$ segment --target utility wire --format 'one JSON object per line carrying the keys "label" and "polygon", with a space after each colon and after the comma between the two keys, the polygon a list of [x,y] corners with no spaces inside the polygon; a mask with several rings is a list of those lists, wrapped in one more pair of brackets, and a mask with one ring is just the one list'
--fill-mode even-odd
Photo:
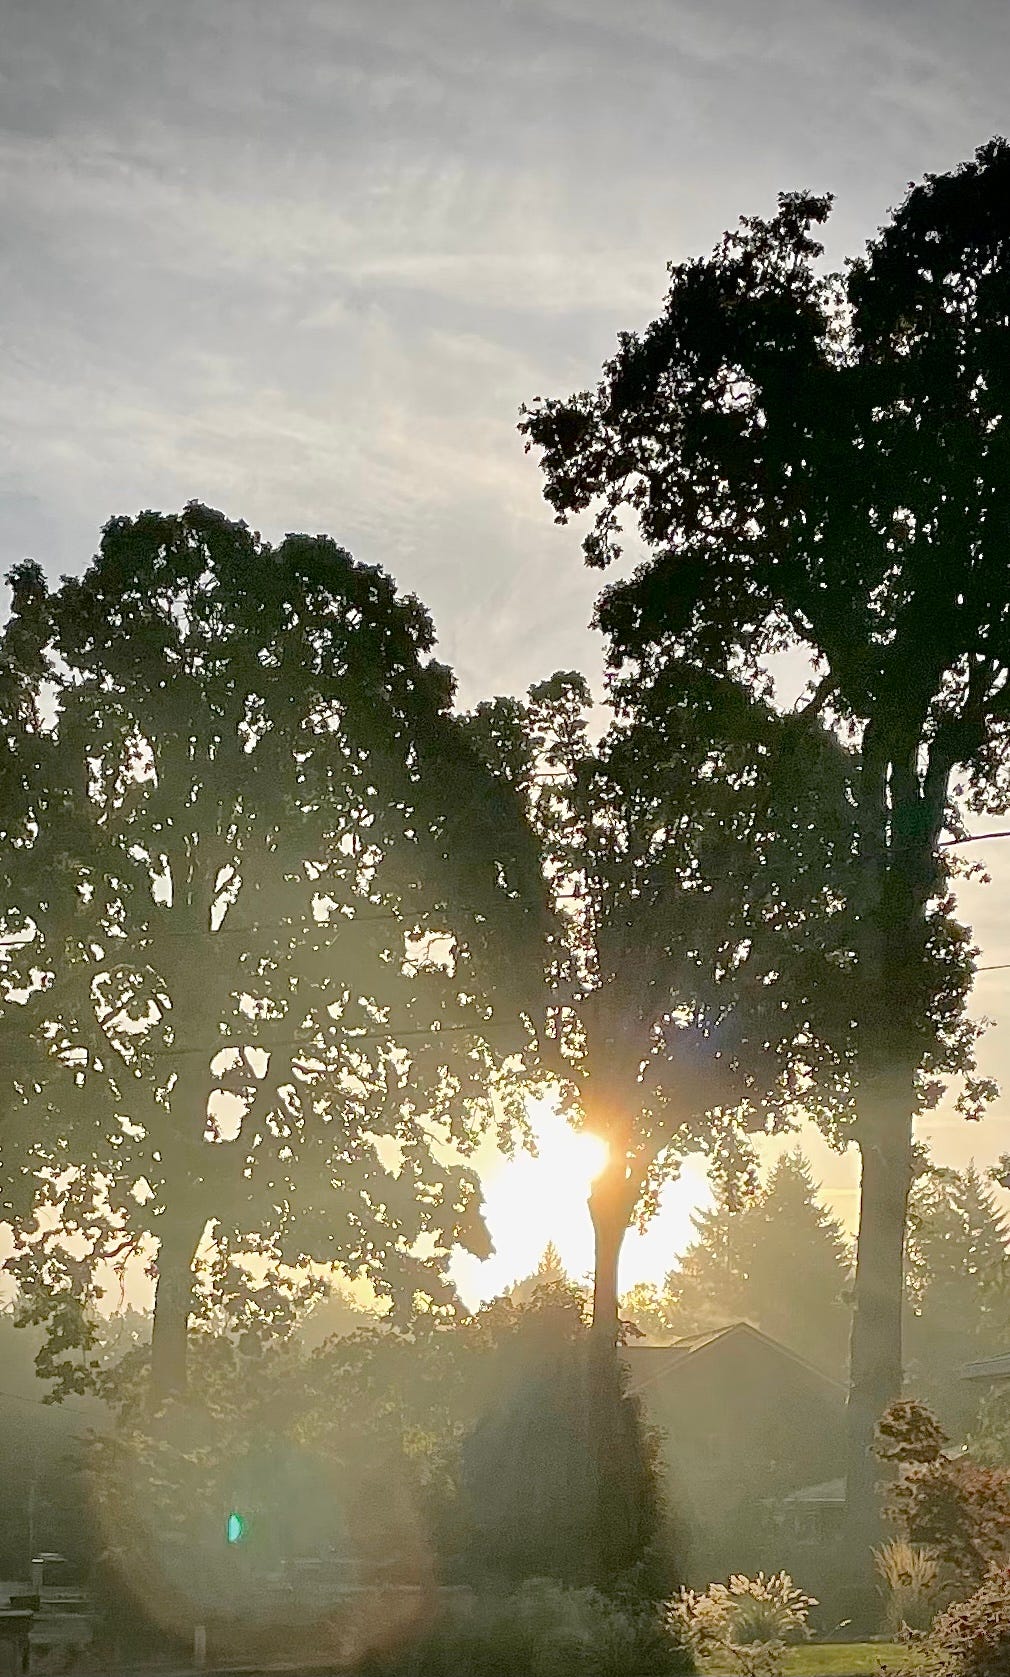
{"label": "utility wire", "polygon": [[[40,1406],[55,1412],[62,1410],[65,1400],[61,1399],[59,1403],[50,1402],[42,1398],[35,1398],[2,1390],[0,1390],[0,1400],[12,1401],[24,1404]],[[87,1413],[75,1405],[71,1407],[79,1413]]]}
{"label": "utility wire", "polygon": [[997,839],[1010,838],[1010,829],[987,833],[983,833],[968,835],[962,838],[943,840],[939,842],[938,848],[956,847],[966,844],[986,841],[990,839]]}
{"label": "utility wire", "polygon": [[[218,1054],[256,1051],[269,1054],[278,1049],[294,1048],[302,1050],[302,1059],[323,1058],[335,1048],[352,1048],[359,1043],[383,1041],[397,1043],[404,1038],[433,1038],[461,1034],[479,1037],[488,1032],[514,1030],[513,1022],[487,1020],[471,1023],[371,1031],[352,1026],[344,1027],[341,1042],[313,1042],[301,1037],[275,1037],[264,1043],[253,1040],[223,1041],[183,1048],[150,1049],[145,1051],[145,1060],[170,1060],[196,1056],[216,1058]],[[94,1070],[92,1062],[95,1057],[85,1045],[72,1043],[61,1047],[51,1054],[32,1061],[5,1061],[2,1070],[29,1073],[53,1066],[72,1072],[86,1074]],[[119,1056],[119,1063],[101,1068],[103,1073],[113,1071],[131,1074],[141,1069],[122,1057],[121,1048],[109,1040],[109,1056]],[[71,1062],[57,1058],[59,1054],[79,1053],[83,1051],[90,1055],[87,1061]]]}

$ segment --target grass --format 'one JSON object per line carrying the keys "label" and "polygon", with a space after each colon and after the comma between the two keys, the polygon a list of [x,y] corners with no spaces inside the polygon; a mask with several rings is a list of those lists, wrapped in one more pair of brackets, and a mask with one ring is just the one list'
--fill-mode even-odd
{"label": "grass", "polygon": [[855,1643],[810,1643],[789,1648],[784,1661],[784,1677],[874,1677],[884,1666],[891,1670],[916,1670],[923,1665],[923,1656],[917,1648],[904,1644],[884,1642]]}
{"label": "grass", "polygon": [[[924,1657],[916,1647],[886,1642],[818,1643],[814,1642],[789,1647],[785,1657],[783,1671],[784,1677],[876,1677],[884,1666],[890,1671],[914,1672],[922,1667]],[[708,1677],[717,1677],[714,1665],[708,1673]]]}

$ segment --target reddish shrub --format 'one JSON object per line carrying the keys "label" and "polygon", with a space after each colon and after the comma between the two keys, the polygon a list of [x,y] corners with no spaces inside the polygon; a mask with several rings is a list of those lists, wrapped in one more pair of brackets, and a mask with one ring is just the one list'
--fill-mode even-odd
{"label": "reddish shrub", "polygon": [[953,1575],[967,1583],[978,1583],[991,1565],[1005,1556],[1010,1542],[1010,1470],[982,1467],[963,1457],[950,1459],[943,1453],[948,1441],[935,1418],[923,1405],[909,1401],[892,1406],[878,1425],[877,1454],[881,1459],[898,1464],[898,1476],[887,1488],[884,1513],[909,1542],[929,1547]]}

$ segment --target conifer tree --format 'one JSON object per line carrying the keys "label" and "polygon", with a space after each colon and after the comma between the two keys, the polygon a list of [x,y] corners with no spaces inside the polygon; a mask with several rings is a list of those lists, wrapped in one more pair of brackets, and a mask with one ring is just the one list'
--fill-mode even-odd
{"label": "conifer tree", "polygon": [[798,1150],[781,1157],[756,1195],[741,1206],[722,1193],[712,1207],[695,1216],[696,1238],[667,1278],[662,1302],[671,1331],[684,1335],[745,1320],[838,1378],[843,1377],[849,1318],[846,1294],[852,1257],[840,1226],[819,1201],[808,1162]]}
{"label": "conifer tree", "polygon": [[949,1428],[959,1431],[973,1410],[977,1393],[961,1378],[964,1365],[970,1361],[1005,1353],[1010,1346],[1010,1251],[1006,1215],[999,1209],[993,1187],[972,1162],[964,1171],[933,1168],[918,1179],[911,1194],[906,1256],[906,1378],[910,1391],[936,1410]]}

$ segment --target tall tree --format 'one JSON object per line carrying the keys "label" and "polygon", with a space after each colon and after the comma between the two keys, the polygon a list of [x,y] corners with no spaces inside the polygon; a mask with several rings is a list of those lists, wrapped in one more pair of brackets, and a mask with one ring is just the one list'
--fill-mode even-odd
{"label": "tall tree", "polygon": [[688,1154],[704,1148],[716,1173],[731,1181],[752,1171],[751,1132],[789,1125],[800,1110],[818,1110],[826,1122],[847,1100],[846,1057],[824,1046],[836,1033],[836,988],[822,979],[833,958],[844,960],[850,930],[838,920],[853,855],[845,787],[847,754],[806,715],[782,716],[731,680],[682,667],[656,685],[632,721],[618,714],[596,747],[587,738],[588,692],[581,678],[564,673],[531,690],[528,702],[500,701],[480,707],[472,720],[473,733],[499,773],[525,794],[558,914],[550,977],[555,1000],[553,1071],[567,1083],[577,1120],[607,1142],[607,1161],[593,1182],[589,1203],[595,1238],[593,1322],[601,1343],[613,1349],[618,1333],[618,1265],[623,1238],[633,1218],[650,1216],[662,1187]]}
{"label": "tall tree", "polygon": [[907,1275],[905,1325],[906,1375],[910,1391],[938,1412],[945,1426],[959,1433],[972,1418],[974,1392],[961,1376],[966,1362],[1004,1354],[1010,1342],[1010,1249],[1006,1217],[997,1204],[993,1186],[972,1164],[963,1171],[932,1167],[916,1180],[911,1193],[906,1254]]}
{"label": "tall tree", "polygon": [[850,1373],[849,1532],[867,1569],[876,1523],[874,1421],[900,1394],[904,1216],[913,1171],[912,1118],[934,1097],[937,1072],[966,1071],[968,1110],[988,1091],[973,1077],[973,1033],[962,1012],[972,959],[952,928],[940,939],[935,918],[949,912],[949,874],[940,845],[952,795],[990,812],[1007,805],[1006,732],[1010,711],[1010,600],[1004,487],[1010,439],[1007,317],[1010,309],[1010,146],[997,139],[960,170],[916,186],[861,258],[833,277],[822,273],[814,231],[829,215],[829,198],[784,194],[772,220],[748,219],[707,258],[673,267],[664,312],[643,334],[624,334],[596,392],[536,404],[521,420],[528,442],[542,447],[547,496],[560,519],[594,508],[586,561],[603,568],[619,556],[625,515],[635,520],[647,554],[631,575],[604,590],[597,615],[631,696],[673,656],[757,678],[768,655],[790,649],[810,659],[817,679],[813,700],[849,736],[858,759],[856,814],[862,875],[850,989],[862,1183]]}
{"label": "tall tree", "polygon": [[[451,1152],[485,1121],[502,1056],[522,1047],[542,976],[539,864],[513,793],[493,781],[452,718],[450,673],[430,658],[434,630],[421,604],[324,537],[289,536],[277,547],[196,503],[179,515],[113,519],[89,570],[47,597],[36,569],[19,569],[0,662],[4,705],[0,1002],[5,1051],[0,1138],[1,1210],[19,1235],[22,1283],[56,1300],[95,1289],[98,1260],[153,1250],[157,1280],[151,1354],[154,1389],[162,1397],[183,1389],[197,1255],[210,1239],[219,1262],[254,1251],[271,1266],[336,1260],[398,1297],[443,1292],[442,1259],[455,1242],[486,1248],[475,1179]],[[58,1220],[59,1242],[38,1233]]]}
{"label": "tall tree", "polygon": [[850,1312],[846,1294],[851,1278],[851,1254],[841,1228],[820,1203],[807,1160],[797,1151],[781,1157],[758,1192],[739,1204],[722,1195],[694,1219],[696,1236],[667,1277],[660,1302],[671,1331],[684,1335],[745,1320],[838,1378],[844,1376]]}

